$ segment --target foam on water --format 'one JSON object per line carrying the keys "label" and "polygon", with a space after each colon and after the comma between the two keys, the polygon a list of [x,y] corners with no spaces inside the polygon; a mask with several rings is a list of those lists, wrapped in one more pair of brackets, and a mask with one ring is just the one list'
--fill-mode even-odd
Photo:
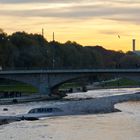
{"label": "foam on water", "polygon": [[[7,125],[0,126],[0,139],[7,140],[26,140],[24,139],[31,140],[45,140],[43,139],[52,140],[86,140],[84,139],[91,140],[95,139],[98,140],[140,140],[140,115],[139,117],[140,111],[140,102],[127,102],[125,103],[118,104],[114,106],[122,111],[122,112],[106,114],[90,115],[82,115],[72,116],[54,117],[46,118],[36,121],[32,122],[28,121],[15,122]],[[80,112],[88,109],[92,109],[92,100],[87,101],[83,101],[53,102],[38,102],[14,105],[0,106],[0,114],[9,115],[22,114],[26,113],[31,109],[37,107],[41,107],[53,105],[60,106],[67,110],[74,112]],[[101,90],[91,91],[84,93],[71,94],[66,98],[84,98],[91,97],[95,98],[96,97],[111,96],[117,94],[127,94],[131,93],[138,92],[139,89],[121,89],[117,90]],[[7,108],[10,109],[6,112],[3,111],[3,108]]]}
{"label": "foam on water", "polygon": [[[54,101],[38,102],[34,102],[22,104],[8,105],[1,105],[0,108],[0,116],[11,115],[13,116],[21,114],[25,114],[30,110],[33,108],[52,106],[57,106],[63,109],[68,113],[68,110],[70,113],[74,112],[74,113],[79,111],[79,113],[87,110],[88,113],[89,109],[92,111],[93,110],[92,105],[95,107],[95,104],[92,104],[92,99],[88,101],[62,101]],[[118,95],[131,94],[139,91],[140,90],[139,88],[127,89],[129,88],[125,88],[123,89],[112,89],[96,90],[88,91],[88,92],[68,94],[69,95],[65,98],[67,99],[71,99],[71,98],[75,99],[82,98],[96,98],[110,96],[114,95]],[[3,108],[8,108],[8,111],[3,111]],[[99,106],[103,105],[99,102],[98,106],[101,105]]]}

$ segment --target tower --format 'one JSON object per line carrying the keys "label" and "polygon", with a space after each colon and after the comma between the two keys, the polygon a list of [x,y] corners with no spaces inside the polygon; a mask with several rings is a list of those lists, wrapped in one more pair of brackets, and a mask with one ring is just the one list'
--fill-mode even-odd
{"label": "tower", "polygon": [[53,33],[53,43],[55,41],[54,32]]}
{"label": "tower", "polygon": [[44,29],[42,27],[42,37],[44,37]]}
{"label": "tower", "polygon": [[135,51],[136,41],[134,38],[132,41],[132,47],[133,51]]}

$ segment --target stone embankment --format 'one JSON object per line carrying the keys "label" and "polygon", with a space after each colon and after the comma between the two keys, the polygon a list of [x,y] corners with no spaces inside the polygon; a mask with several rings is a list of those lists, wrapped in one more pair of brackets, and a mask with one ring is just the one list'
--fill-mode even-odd
{"label": "stone embankment", "polygon": [[32,102],[42,101],[47,100],[51,100],[60,99],[60,97],[56,96],[41,95],[34,95],[32,96],[27,96],[23,97],[25,96],[21,97],[10,98],[6,98],[0,99],[0,105],[13,104],[21,103]]}

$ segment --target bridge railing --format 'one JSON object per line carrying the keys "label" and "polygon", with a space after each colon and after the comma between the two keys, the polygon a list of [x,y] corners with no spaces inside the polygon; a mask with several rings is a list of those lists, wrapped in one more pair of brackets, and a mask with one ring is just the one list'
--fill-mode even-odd
{"label": "bridge railing", "polygon": [[4,68],[0,69],[0,71],[10,71],[14,70],[12,71],[17,70],[72,70],[85,69],[99,69],[101,68],[89,67],[85,67],[87,68],[81,67],[83,68],[77,67],[54,67],[56,68],[48,67],[16,67],[14,68]]}
{"label": "bridge railing", "polygon": [[94,70],[92,69],[97,70],[140,70],[140,68],[104,68],[90,67],[80,67],[82,68],[78,67],[54,67],[56,68],[48,67],[17,67],[13,68],[4,68],[0,69],[0,71],[9,71],[24,70],[50,70],[48,71],[55,70]]}

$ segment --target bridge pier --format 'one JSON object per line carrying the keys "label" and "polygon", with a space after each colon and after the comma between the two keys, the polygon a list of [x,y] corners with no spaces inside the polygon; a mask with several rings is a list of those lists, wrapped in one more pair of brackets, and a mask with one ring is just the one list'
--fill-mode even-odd
{"label": "bridge pier", "polygon": [[47,86],[43,84],[39,86],[39,93],[45,95],[50,95],[51,93],[51,88],[47,87]]}
{"label": "bridge pier", "polygon": [[49,77],[48,74],[43,75],[41,72],[39,75],[39,77],[37,81],[38,85],[37,83],[38,90],[39,88],[39,93],[45,95],[50,95],[51,93],[51,88],[49,83],[49,79],[48,81]]}

